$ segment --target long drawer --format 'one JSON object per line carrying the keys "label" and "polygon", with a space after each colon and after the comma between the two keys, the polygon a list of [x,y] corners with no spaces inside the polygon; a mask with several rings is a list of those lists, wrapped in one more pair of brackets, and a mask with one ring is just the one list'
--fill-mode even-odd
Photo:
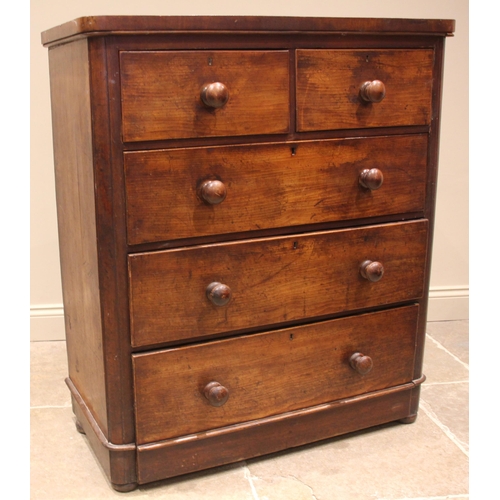
{"label": "long drawer", "polygon": [[120,54],[123,136],[125,142],[201,137],[234,136],[285,133],[289,131],[289,51],[203,51],[125,51]]}
{"label": "long drawer", "polygon": [[139,444],[195,433],[286,412],[409,382],[412,378],[418,306],[414,305],[397,309],[322,322],[315,324],[143,354],[133,355],[137,440]]}
{"label": "long drawer", "polygon": [[[323,50],[308,49],[297,51],[297,131],[303,131],[421,125],[429,125],[431,121],[431,109],[434,59],[434,51],[430,49],[407,50],[403,49],[366,50],[362,49],[348,50]],[[373,86],[374,91],[362,91],[365,84]]]}
{"label": "long drawer", "polygon": [[428,228],[427,220],[414,221],[282,237],[258,239],[129,255],[129,280],[131,335],[132,346],[145,346],[276,324],[299,319],[318,317],[334,313],[417,299],[423,294]]}
{"label": "long drawer", "polygon": [[259,145],[231,146],[133,152],[124,153],[127,205],[127,240],[132,244],[300,225],[367,217],[424,211],[427,155],[427,135],[407,135],[403,136],[365,138]]}

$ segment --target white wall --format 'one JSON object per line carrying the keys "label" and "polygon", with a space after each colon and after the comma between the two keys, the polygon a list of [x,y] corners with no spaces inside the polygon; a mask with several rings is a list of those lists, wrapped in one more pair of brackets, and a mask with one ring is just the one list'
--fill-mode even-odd
{"label": "white wall", "polygon": [[109,0],[31,0],[31,262],[31,340],[64,339],[62,299],[60,279],[52,148],[49,84],[47,50],[40,44],[40,32],[78,17],[90,15],[265,15],[288,16],[351,17],[439,18],[456,20],[456,35],[446,41],[445,73],[441,133],[440,162],[430,299],[429,320],[468,319],[469,278],[468,271],[468,121],[469,21],[467,0],[421,0],[414,2],[395,0],[380,0],[376,2],[364,0],[258,0],[239,2],[234,0],[174,2],[155,0],[123,0],[116,2]]}

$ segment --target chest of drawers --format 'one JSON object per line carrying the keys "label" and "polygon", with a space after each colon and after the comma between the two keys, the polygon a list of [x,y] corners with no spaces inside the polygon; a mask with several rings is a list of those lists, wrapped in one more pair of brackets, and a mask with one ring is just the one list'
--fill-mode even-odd
{"label": "chest of drawers", "polygon": [[42,33],[42,40],[49,50],[57,202],[70,389],[77,421],[114,488],[124,492],[142,484],[281,450],[395,420],[409,423],[416,419],[422,368],[436,186],[444,39],[454,31],[454,21],[430,20],[225,17],[103,17],[84,17]]}

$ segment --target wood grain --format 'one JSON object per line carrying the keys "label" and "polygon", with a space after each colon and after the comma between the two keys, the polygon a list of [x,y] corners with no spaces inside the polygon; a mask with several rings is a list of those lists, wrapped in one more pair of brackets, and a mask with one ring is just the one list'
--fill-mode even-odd
{"label": "wood grain", "polygon": [[[137,443],[141,444],[208,430],[240,422],[253,420],[409,382],[412,375],[418,305],[394,310],[351,317],[282,330],[133,356],[136,403]],[[211,406],[203,394],[204,387],[211,381],[217,381],[230,391],[227,403],[220,407]],[[360,350],[372,358],[374,366],[370,373],[362,376],[349,365],[350,356]]]}
{"label": "wood grain", "polygon": [[413,382],[405,385],[370,394],[354,397],[259,420],[240,423],[224,428],[151,444],[139,445],[137,457],[139,482],[144,483],[179,475],[241,460],[255,457],[298,446],[400,419],[409,415],[409,407],[412,396],[419,388]]}
{"label": "wood grain", "polygon": [[[129,259],[132,346],[142,346],[282,323],[290,321],[420,298],[422,294],[424,265],[426,258],[427,221],[418,221],[293,236],[250,240],[241,242],[193,247],[150,253],[130,254]],[[232,300],[222,308],[213,304],[206,298],[206,287],[213,282],[219,282],[231,287]],[[385,276],[375,284],[360,276],[359,266],[366,259],[381,261],[385,268]]]}
{"label": "wood grain", "polygon": [[[179,51],[137,52],[121,52],[120,58],[122,89],[123,136],[124,142],[196,137],[232,136],[286,133],[289,128],[289,56],[287,51]],[[222,82],[229,90],[229,100],[222,108],[214,109],[207,106],[200,100],[203,86],[214,82]]]}
{"label": "wood grain", "polygon": [[[433,49],[419,50],[301,50],[297,51],[297,131],[305,131],[370,127],[423,125],[430,124],[433,75],[434,53]],[[360,88],[364,81],[381,80],[386,87],[386,95],[380,103],[366,103],[359,95]]]}
{"label": "wood grain", "polygon": [[75,36],[84,35],[89,36],[101,34],[110,35],[121,34],[143,34],[154,35],[158,33],[192,31],[208,31],[219,30],[236,32],[241,31],[252,31],[256,32],[269,31],[274,32],[321,31],[337,32],[343,35],[347,32],[354,33],[371,33],[398,34],[405,33],[451,35],[455,28],[455,21],[439,19],[338,18],[288,17],[260,16],[84,16],[42,32],[42,43],[49,44],[69,40]]}
{"label": "wood grain", "polygon": [[[127,200],[127,236],[129,244],[133,244],[299,225],[423,211],[425,201],[426,157],[427,135],[405,135],[394,137],[315,141],[265,145],[253,144],[243,146],[196,148],[154,151],[126,152],[124,156]],[[224,201],[215,206],[206,203],[199,195],[199,187],[210,178],[224,183],[227,192]],[[372,191],[361,186],[359,180],[362,170],[376,167],[383,171],[384,181],[380,190]]]}
{"label": "wood grain", "polygon": [[96,241],[96,229],[92,151],[91,108],[89,84],[88,44],[86,39],[67,45],[59,46],[49,50],[49,57],[57,210],[66,337],[70,378],[81,394],[104,433],[108,433],[101,317],[100,295]]}
{"label": "wood grain", "polygon": [[[417,413],[424,340],[436,187],[444,40],[455,29],[453,20],[349,19],[222,16],[97,16],[78,19],[41,34],[49,50],[60,243],[71,391],[76,416],[114,489],[125,491],[141,484],[277,451],[395,420],[413,421]],[[358,95],[362,83],[381,81],[365,89],[365,100]]]}

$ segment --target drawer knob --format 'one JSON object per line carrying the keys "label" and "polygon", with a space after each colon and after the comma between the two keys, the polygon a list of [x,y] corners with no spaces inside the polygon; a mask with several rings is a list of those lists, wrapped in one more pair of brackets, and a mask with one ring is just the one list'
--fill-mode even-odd
{"label": "drawer knob", "polygon": [[360,95],[363,100],[368,102],[377,103],[381,102],[384,99],[386,92],[385,86],[383,82],[379,80],[374,80],[365,82],[361,86],[360,91]]}
{"label": "drawer knob", "polygon": [[211,405],[215,407],[219,407],[225,404],[229,397],[229,393],[228,389],[216,381],[212,381],[205,386],[204,390],[204,394],[206,398]]}
{"label": "drawer knob", "polygon": [[373,366],[373,362],[370,357],[358,352],[356,352],[350,357],[349,362],[351,367],[360,374],[363,375],[368,373],[372,370]]}
{"label": "drawer knob", "polygon": [[359,181],[360,185],[368,189],[373,190],[377,190],[382,186],[384,178],[382,172],[376,168],[370,169],[364,169],[361,173],[359,177]]}
{"label": "drawer knob", "polygon": [[214,305],[219,306],[224,306],[230,301],[232,293],[230,287],[224,284],[217,282],[211,282],[206,289],[206,294],[208,298]]}
{"label": "drawer knob", "polygon": [[372,282],[377,282],[383,277],[384,273],[384,269],[383,265],[379,262],[375,261],[365,260],[360,266],[360,273],[362,277]]}
{"label": "drawer knob", "polygon": [[201,93],[201,98],[204,104],[212,108],[219,108],[224,106],[227,102],[229,98],[229,92],[226,86],[222,83],[218,82],[214,82],[206,85],[202,88]]}
{"label": "drawer knob", "polygon": [[206,180],[201,186],[199,190],[200,195],[203,200],[207,203],[213,205],[219,204],[226,198],[227,192],[226,185],[225,187],[224,183],[218,180]]}

